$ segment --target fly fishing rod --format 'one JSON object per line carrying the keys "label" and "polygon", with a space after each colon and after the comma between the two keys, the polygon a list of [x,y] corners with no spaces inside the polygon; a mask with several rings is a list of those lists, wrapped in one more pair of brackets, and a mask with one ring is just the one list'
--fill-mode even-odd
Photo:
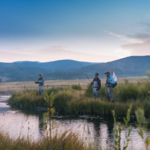
{"label": "fly fishing rod", "polygon": [[30,79],[34,81],[35,83],[35,81],[26,71],[14,62],[15,65],[27,75],[31,78]]}
{"label": "fly fishing rod", "polygon": [[[87,74],[82,65],[80,61],[78,61],[82,69],[86,76],[89,81],[90,82],[91,82]],[[77,58],[77,60],[78,60],[78,59]]]}
{"label": "fly fishing rod", "polygon": [[13,63],[17,65],[15,66],[19,66],[17,67],[21,69],[19,70],[21,70],[29,76],[31,80],[33,80],[35,83],[35,80],[23,69],[18,65],[15,63]]}

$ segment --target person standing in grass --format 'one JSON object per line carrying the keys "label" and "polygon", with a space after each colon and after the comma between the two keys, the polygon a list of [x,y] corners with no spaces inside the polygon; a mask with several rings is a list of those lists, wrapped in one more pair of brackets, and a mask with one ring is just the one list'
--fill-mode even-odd
{"label": "person standing in grass", "polygon": [[34,82],[37,84],[39,84],[39,95],[43,95],[44,91],[44,79],[42,75],[43,74],[39,74],[39,79],[36,81]]}
{"label": "person standing in grass", "polygon": [[106,92],[106,96],[107,100],[113,102],[113,92],[114,84],[116,83],[113,77],[111,76],[109,71],[107,71],[106,73],[105,71],[106,78],[107,76],[106,83],[106,87],[107,85]]}
{"label": "person standing in grass", "polygon": [[100,98],[99,97],[99,93],[101,86],[101,81],[98,76],[100,75],[97,73],[95,74],[95,78],[94,78],[92,83],[90,84],[93,85],[93,97],[96,99]]}

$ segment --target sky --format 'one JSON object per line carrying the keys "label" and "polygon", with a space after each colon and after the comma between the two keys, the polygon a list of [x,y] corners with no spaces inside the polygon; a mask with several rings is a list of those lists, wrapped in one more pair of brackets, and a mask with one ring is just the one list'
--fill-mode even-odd
{"label": "sky", "polygon": [[92,62],[106,62],[130,56],[139,56],[150,55],[150,0],[0,0],[0,62],[27,61],[36,61],[45,62],[59,60],[68,59]]}

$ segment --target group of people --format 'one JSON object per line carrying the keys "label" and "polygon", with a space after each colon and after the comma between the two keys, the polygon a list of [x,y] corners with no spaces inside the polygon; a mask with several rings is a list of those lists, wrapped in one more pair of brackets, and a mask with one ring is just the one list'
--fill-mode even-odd
{"label": "group of people", "polygon": [[[107,71],[106,73],[105,71],[106,78],[107,76],[106,83],[106,87],[107,85],[106,92],[106,97],[108,100],[109,101],[113,102],[113,88],[115,87],[116,83],[116,82],[112,76],[111,76],[109,71]],[[100,75],[97,73],[96,73],[92,83],[90,84],[93,85],[93,97],[96,99],[100,98],[99,97],[99,95],[101,87],[101,81],[98,76]],[[44,89],[44,79],[42,75],[43,74],[39,74],[39,79],[36,81],[34,82],[37,84],[39,84],[39,94],[42,95],[43,95]]]}
{"label": "group of people", "polygon": [[[106,78],[107,76],[106,83],[106,88],[107,86],[106,91],[106,96],[107,100],[113,102],[113,89],[116,85],[117,84],[113,77],[111,76],[109,71],[107,71],[106,73],[105,71]],[[95,78],[94,78],[92,83],[90,84],[93,85],[93,97],[96,99],[100,98],[99,97],[99,95],[101,87],[101,81],[98,76],[100,75],[97,73],[95,74]]]}

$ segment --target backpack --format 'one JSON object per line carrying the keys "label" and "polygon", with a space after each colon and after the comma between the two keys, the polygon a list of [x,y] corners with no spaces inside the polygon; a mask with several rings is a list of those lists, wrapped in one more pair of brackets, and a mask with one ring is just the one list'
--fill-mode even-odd
{"label": "backpack", "polygon": [[112,84],[112,86],[114,89],[117,85],[117,82],[116,82]]}
{"label": "backpack", "polygon": [[[117,85],[117,82],[115,80],[115,83],[110,83],[114,89]],[[107,78],[106,83],[110,81],[108,80]]]}
{"label": "backpack", "polygon": [[114,71],[113,73],[113,77],[115,81],[115,83],[111,85],[113,85],[113,87],[114,89],[117,85],[117,77]]}

